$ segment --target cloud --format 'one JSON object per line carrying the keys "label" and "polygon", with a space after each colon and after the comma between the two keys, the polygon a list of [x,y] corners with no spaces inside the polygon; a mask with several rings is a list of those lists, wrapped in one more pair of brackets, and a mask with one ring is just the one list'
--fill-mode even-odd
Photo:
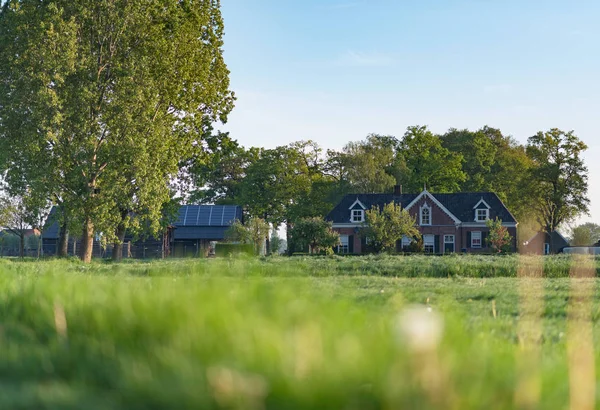
{"label": "cloud", "polygon": [[351,50],[349,50],[338,57],[337,65],[359,67],[384,67],[393,65],[395,61],[394,57],[390,53],[372,52],[362,52]]}

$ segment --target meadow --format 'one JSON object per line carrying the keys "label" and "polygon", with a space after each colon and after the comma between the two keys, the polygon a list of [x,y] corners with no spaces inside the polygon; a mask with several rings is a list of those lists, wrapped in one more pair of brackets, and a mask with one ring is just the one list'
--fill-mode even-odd
{"label": "meadow", "polygon": [[[516,277],[521,261],[516,257],[350,257],[186,260],[82,264],[76,261],[34,261],[0,260],[0,408],[21,409],[500,409],[523,408],[563,409],[596,393],[583,390],[586,374],[593,377],[600,355],[595,352],[588,366],[573,367],[572,340],[586,353],[586,328],[591,350],[600,339],[597,279],[569,279],[570,257],[526,259],[544,265],[545,279]],[[573,372],[585,379],[574,386]]]}

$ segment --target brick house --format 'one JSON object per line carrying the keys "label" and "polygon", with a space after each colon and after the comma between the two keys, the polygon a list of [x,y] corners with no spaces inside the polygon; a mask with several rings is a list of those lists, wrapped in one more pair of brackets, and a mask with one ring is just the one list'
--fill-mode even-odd
{"label": "brick house", "polygon": [[[423,239],[426,253],[441,254],[458,252],[479,253],[489,252],[486,240],[489,230],[486,225],[486,221],[497,217],[503,221],[513,239],[512,252],[517,250],[516,240],[518,223],[496,194],[489,192],[472,193],[434,194],[425,190],[419,194],[401,194],[398,186],[393,194],[347,194],[336,207],[325,218],[332,222],[333,229],[340,234],[340,244],[336,250],[339,253],[359,254],[368,251],[366,239],[362,233],[365,221],[365,211],[375,206],[382,208],[386,204],[393,201],[403,207],[415,218]],[[407,250],[413,239],[405,237],[397,243],[397,251]]]}

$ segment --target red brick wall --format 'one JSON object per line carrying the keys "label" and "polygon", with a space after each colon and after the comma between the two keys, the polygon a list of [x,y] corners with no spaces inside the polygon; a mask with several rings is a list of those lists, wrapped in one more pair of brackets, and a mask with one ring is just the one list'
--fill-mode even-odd
{"label": "red brick wall", "polygon": [[419,216],[420,208],[426,203],[431,209],[431,213],[432,217],[431,219],[432,225],[449,225],[454,226],[455,224],[454,220],[450,217],[430,199],[426,197],[423,197],[415,204],[410,208],[409,212],[414,218],[415,216],[418,224],[420,223],[420,214]]}

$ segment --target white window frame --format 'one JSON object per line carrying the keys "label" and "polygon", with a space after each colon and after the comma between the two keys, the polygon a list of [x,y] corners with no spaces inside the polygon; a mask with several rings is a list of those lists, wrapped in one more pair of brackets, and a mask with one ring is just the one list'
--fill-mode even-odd
{"label": "white window frame", "polygon": [[338,253],[341,254],[348,254],[349,252],[349,235],[339,235],[340,243],[338,246]]}
{"label": "white window frame", "polygon": [[[455,242],[455,235],[444,235],[444,244],[454,244]],[[451,238],[451,241],[447,239],[450,238]]]}
{"label": "white window frame", "polygon": [[[489,209],[481,208],[475,210],[475,222],[484,222],[488,220],[489,218]],[[484,212],[485,214],[484,218],[482,219],[481,220],[479,212]]]}
{"label": "white window frame", "polygon": [[[479,249],[482,248],[482,232],[480,231],[472,231],[471,234],[471,248],[475,248]],[[479,243],[477,244],[475,243],[476,239]]]}
{"label": "white window frame", "polygon": [[405,235],[402,237],[401,244],[402,249],[403,249],[410,246],[413,240],[413,239]]}
{"label": "white window frame", "polygon": [[[355,209],[351,210],[351,222],[355,223],[360,222],[364,222],[364,210],[360,209]],[[355,216],[359,216],[361,218],[359,219],[355,218]]]}
{"label": "white window frame", "polygon": [[[420,210],[419,215],[420,213],[420,225],[423,226],[431,226],[432,224],[432,211],[430,206],[426,204],[420,208]],[[429,220],[426,224],[423,220],[423,212],[424,210],[428,210],[428,214]]]}
{"label": "white window frame", "polygon": [[[435,235],[423,235],[423,248],[425,253],[431,253],[431,254],[435,253]],[[430,249],[427,248],[431,247],[430,248]]]}

